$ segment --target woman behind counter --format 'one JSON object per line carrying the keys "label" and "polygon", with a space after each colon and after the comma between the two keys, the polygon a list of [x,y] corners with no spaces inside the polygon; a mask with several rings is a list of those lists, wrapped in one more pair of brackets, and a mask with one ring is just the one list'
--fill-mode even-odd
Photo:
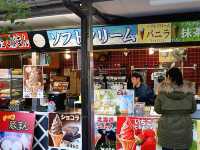
{"label": "woman behind counter", "polygon": [[158,142],[162,147],[163,150],[188,150],[192,143],[192,124],[191,113],[192,113],[197,110],[196,109],[196,104],[193,93],[192,92],[191,83],[189,82],[183,82],[183,79],[181,71],[177,68],[171,68],[166,74],[166,80],[162,82],[158,90],[158,95],[155,101],[155,105],[154,105],[156,113],[162,114],[159,120],[158,125]]}

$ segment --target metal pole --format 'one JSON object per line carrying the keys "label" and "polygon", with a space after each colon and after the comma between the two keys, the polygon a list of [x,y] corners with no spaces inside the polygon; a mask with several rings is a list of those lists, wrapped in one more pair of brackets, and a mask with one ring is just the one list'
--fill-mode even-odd
{"label": "metal pole", "polygon": [[90,0],[82,0],[82,5],[83,15],[81,15],[81,89],[82,109],[82,150],[94,150],[94,114],[92,106],[93,106],[94,102],[94,98],[93,79],[93,51],[92,30],[92,1]]}

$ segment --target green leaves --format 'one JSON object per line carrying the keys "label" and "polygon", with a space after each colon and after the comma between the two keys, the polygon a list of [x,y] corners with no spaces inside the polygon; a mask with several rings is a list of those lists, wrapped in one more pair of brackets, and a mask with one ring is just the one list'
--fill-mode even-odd
{"label": "green leaves", "polygon": [[[3,15],[3,21],[10,21],[11,25],[24,25],[24,22],[20,21],[15,21],[18,19],[24,19],[30,16],[30,7],[27,3],[23,2],[19,2],[19,0],[0,0],[0,11]],[[7,33],[13,29],[10,27],[0,27],[0,33]]]}

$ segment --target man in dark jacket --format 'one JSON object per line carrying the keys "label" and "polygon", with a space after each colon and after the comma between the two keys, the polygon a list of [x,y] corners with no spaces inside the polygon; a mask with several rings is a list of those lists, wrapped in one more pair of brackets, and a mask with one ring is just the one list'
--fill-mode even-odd
{"label": "man in dark jacket", "polygon": [[135,101],[138,102],[145,102],[146,105],[153,105],[154,103],[154,93],[152,89],[145,84],[143,83],[143,79],[141,75],[138,73],[133,73],[132,76],[131,80],[133,85],[133,89],[135,90]]}

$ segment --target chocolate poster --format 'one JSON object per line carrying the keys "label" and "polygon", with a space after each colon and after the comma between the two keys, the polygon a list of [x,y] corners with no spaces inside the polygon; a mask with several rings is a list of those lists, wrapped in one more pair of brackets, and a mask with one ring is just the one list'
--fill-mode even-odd
{"label": "chocolate poster", "polygon": [[29,65],[25,65],[23,69],[23,98],[43,98],[44,96],[44,92],[43,75],[43,70],[42,66],[35,66]]}
{"label": "chocolate poster", "polygon": [[32,146],[34,130],[35,122],[35,114],[31,113],[13,112],[0,112],[0,150],[32,150]]}
{"label": "chocolate poster", "polygon": [[50,147],[54,147],[61,148],[69,150],[80,150],[82,149],[81,128],[81,121],[80,114],[76,114],[60,113],[49,113],[49,128],[48,126],[49,145]]}
{"label": "chocolate poster", "polygon": [[95,118],[95,150],[116,150],[116,127],[117,117],[115,116],[102,116],[96,115]]}
{"label": "chocolate poster", "polygon": [[161,150],[161,148],[157,143],[157,136],[156,131],[157,133],[157,129],[158,123],[157,125],[158,118],[152,117],[118,117],[117,122],[117,142],[116,146],[117,150]]}

